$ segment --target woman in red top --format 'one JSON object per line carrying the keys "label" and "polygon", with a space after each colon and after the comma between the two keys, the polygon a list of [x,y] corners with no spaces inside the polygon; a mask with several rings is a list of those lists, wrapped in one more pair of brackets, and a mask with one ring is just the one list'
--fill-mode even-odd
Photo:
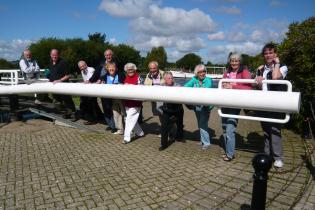
{"label": "woman in red top", "polygon": [[[140,112],[142,103],[141,101],[131,100],[125,100],[125,104],[126,114],[125,124],[124,139],[122,143],[126,144],[131,142],[131,134],[133,130],[137,136],[144,136],[144,133],[141,127],[137,122],[139,117]],[[124,68],[126,72],[126,77],[124,83],[126,85],[138,85],[143,83],[141,78],[136,71],[137,69],[136,65],[132,63],[127,63]]]}
{"label": "woman in red top", "polygon": [[[234,159],[235,151],[235,131],[237,126],[238,120],[234,118],[222,118],[222,122],[223,134],[225,146],[225,153],[223,157],[223,161],[230,161]],[[230,65],[225,73],[224,72],[223,78],[234,79],[251,79],[251,76],[247,68],[241,65],[241,55],[237,53],[232,53],[229,58],[229,63]],[[245,83],[226,82],[228,83],[223,83],[222,87],[225,89],[245,89],[249,90],[252,89],[251,84]],[[230,114],[237,115],[240,113],[240,109],[222,108],[222,112],[226,114]]]}

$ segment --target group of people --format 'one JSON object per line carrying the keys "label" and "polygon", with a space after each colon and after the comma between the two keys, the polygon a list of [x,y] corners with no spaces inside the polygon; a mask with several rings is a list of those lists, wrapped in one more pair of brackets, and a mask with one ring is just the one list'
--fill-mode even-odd
{"label": "group of people", "polygon": [[[139,123],[139,117],[142,111],[142,101],[132,100],[125,100],[102,98],[102,112],[98,105],[96,97],[81,97],[80,109],[83,115],[86,120],[85,125],[94,124],[99,117],[103,115],[109,130],[114,134],[123,135],[122,143],[126,144],[130,143],[134,135],[140,137],[145,135]],[[171,72],[165,72],[159,69],[158,61],[151,61],[148,65],[149,70],[144,81],[138,73],[136,65],[132,63],[127,63],[124,67],[124,72],[119,70],[113,60],[113,51],[108,49],[104,52],[105,60],[98,68],[89,67],[86,62],[82,60],[78,62],[78,68],[80,69],[84,83],[101,83],[114,85],[118,84],[160,86],[176,87],[180,86],[174,82],[174,78]],[[276,46],[272,43],[268,43],[263,47],[262,54],[265,61],[264,65],[258,67],[256,75],[256,87],[251,84],[245,83],[229,82],[223,83],[222,88],[229,89],[247,89],[258,88],[264,91],[275,91],[284,90],[281,85],[273,84],[268,85],[262,80],[277,80],[285,78],[288,70],[286,66],[280,63]],[[161,143],[159,150],[165,150],[174,140],[183,141],[183,122],[184,110],[182,104],[178,104],[166,102],[151,102],[152,113],[159,118]],[[279,168],[283,167],[283,154],[281,132],[281,125],[276,123],[261,122],[264,133],[265,153],[270,155],[274,160],[274,166]],[[195,105],[193,106],[187,106],[195,112],[196,119],[199,130],[201,148],[206,150],[211,147],[211,139],[208,126],[212,105]],[[51,60],[49,66],[50,72],[49,81],[54,83],[65,82],[69,82],[71,74],[66,62],[60,57],[57,49],[52,49],[50,53]],[[224,118],[222,120],[222,125],[225,149],[225,153],[222,157],[224,161],[232,161],[235,157],[235,134],[238,120],[234,118]],[[223,76],[223,78],[230,79],[250,79],[251,75],[247,67],[242,65],[241,55],[237,53],[232,53],[229,57],[229,66]],[[195,67],[194,72],[195,76],[184,85],[184,87],[191,88],[213,88],[212,78],[206,76],[206,68],[202,63]],[[34,79],[39,71],[39,67],[36,61],[32,59],[30,50],[24,50],[24,57],[20,62],[20,67],[25,79]],[[75,112],[76,110],[71,96],[61,95],[53,95],[54,101],[63,105],[66,110],[64,116],[73,120],[77,119]],[[281,117],[282,113],[266,112],[259,112],[263,117]],[[223,108],[222,112],[230,114],[239,114],[241,110],[233,108]]]}

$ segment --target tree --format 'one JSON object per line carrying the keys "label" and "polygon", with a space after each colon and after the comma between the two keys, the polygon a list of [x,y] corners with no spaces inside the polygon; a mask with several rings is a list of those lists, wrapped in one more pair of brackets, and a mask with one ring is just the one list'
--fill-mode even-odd
{"label": "tree", "polygon": [[16,65],[4,59],[0,58],[0,70],[3,69],[18,69],[18,65]]}
{"label": "tree", "polygon": [[92,34],[88,34],[88,36],[89,40],[94,42],[97,43],[102,44],[106,44],[106,35],[104,34],[99,33],[101,32],[96,32]]}
{"label": "tree", "polygon": [[146,70],[149,63],[149,62],[153,61],[157,61],[160,69],[164,69],[166,67],[167,63],[167,54],[163,46],[158,46],[160,47],[153,47],[150,52],[149,51],[144,62],[144,67]]}
{"label": "tree", "polygon": [[131,46],[123,44],[119,44],[118,46],[112,46],[111,49],[113,50],[114,54],[114,60],[119,70],[123,70],[125,64],[130,62],[133,63],[139,67],[140,62],[141,64],[141,59],[140,52],[136,50]]}
{"label": "tree", "polygon": [[186,69],[193,70],[195,66],[201,63],[201,57],[193,53],[190,53],[183,56],[183,57],[176,61],[176,65],[178,68],[182,68]]}
{"label": "tree", "polygon": [[44,38],[35,43],[32,43],[29,48],[31,51],[34,59],[36,59],[38,63],[41,68],[48,68],[48,67],[50,60],[50,53],[51,49],[58,49],[60,53],[61,52],[66,48],[66,45],[65,40],[54,38]]}
{"label": "tree", "polygon": [[210,62],[212,61],[208,61],[205,65],[206,66],[212,66],[214,65]]}
{"label": "tree", "polygon": [[[291,124],[294,128],[301,132],[304,128],[309,126],[304,123],[307,118],[312,118],[312,108],[315,104],[315,58],[315,16],[300,23],[296,22],[291,24],[284,40],[279,47],[280,57],[281,62],[286,64],[289,68],[288,74],[288,78],[292,83],[295,91],[300,91],[302,97],[301,104],[300,113],[298,116],[297,114],[293,115],[293,120]],[[313,132],[314,130],[314,122],[313,125]]]}

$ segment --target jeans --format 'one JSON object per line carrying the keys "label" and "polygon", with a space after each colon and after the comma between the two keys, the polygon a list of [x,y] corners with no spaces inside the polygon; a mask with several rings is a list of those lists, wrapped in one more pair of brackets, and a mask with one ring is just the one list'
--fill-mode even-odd
{"label": "jeans", "polygon": [[[225,151],[226,155],[230,158],[234,158],[233,157],[235,153],[235,133],[238,122],[238,120],[234,118],[222,118],[222,122],[223,134],[225,146]],[[226,108],[222,108],[222,112],[227,114],[238,115],[240,115],[239,114],[241,110],[240,109]]]}
{"label": "jeans", "polygon": [[208,109],[208,107],[203,107],[200,109],[196,109],[195,112],[197,120],[198,126],[200,133],[200,137],[203,144],[203,145],[207,146],[211,144],[210,142],[210,138],[208,126],[209,116],[210,118],[210,112]]}
{"label": "jeans", "polygon": [[237,126],[238,120],[233,118],[222,118],[223,137],[224,137],[225,149],[226,154],[229,158],[233,158],[233,157],[235,153],[235,131]]}

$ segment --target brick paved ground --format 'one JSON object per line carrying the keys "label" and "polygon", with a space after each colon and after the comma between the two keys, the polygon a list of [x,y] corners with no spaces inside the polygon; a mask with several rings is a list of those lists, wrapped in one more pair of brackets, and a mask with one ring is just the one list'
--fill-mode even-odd
{"label": "brick paved ground", "polygon": [[[101,134],[84,132],[76,129],[58,126],[42,120],[33,120],[25,123],[17,122],[2,126],[0,130],[0,209],[246,209],[250,203],[252,188],[252,178],[253,170],[251,164],[252,157],[262,149],[262,133],[258,122],[241,121],[238,128],[237,157],[233,162],[224,162],[221,158],[222,151],[220,138],[221,132],[220,121],[217,115],[213,110],[209,123],[213,138],[213,145],[210,150],[203,151],[196,143],[198,136],[196,129],[194,113],[185,110],[185,135],[186,143],[174,143],[166,151],[158,152],[159,144],[157,118],[150,115],[148,103],[144,109],[145,122],[143,127],[147,135],[127,145],[121,144],[122,136],[113,135],[105,131]],[[311,142],[305,142],[292,132],[285,130],[283,134],[285,150],[285,166],[283,170],[271,169],[268,185],[267,204],[267,209],[315,209],[315,195],[314,184],[310,171],[314,172],[314,155],[312,155],[309,164],[303,162],[301,156],[307,152],[311,152]],[[98,125],[94,128],[104,130],[105,125]]]}

